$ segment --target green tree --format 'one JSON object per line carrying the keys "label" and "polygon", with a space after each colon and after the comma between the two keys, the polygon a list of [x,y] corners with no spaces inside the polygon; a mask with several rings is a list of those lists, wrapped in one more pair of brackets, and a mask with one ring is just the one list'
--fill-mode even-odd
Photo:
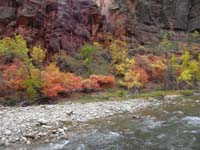
{"label": "green tree", "polygon": [[198,80],[199,82],[200,80],[200,62],[199,60],[191,59],[192,56],[191,55],[188,51],[186,51],[181,58],[182,62],[179,66],[179,67],[181,71],[180,76],[177,78],[178,82],[184,82],[188,85],[190,86],[194,86]]}
{"label": "green tree", "polygon": [[0,53],[1,57],[3,54],[3,56],[12,57],[10,58],[16,57],[21,59],[24,60],[28,59],[28,55],[29,49],[27,47],[26,41],[24,40],[22,36],[18,35],[17,34],[14,38],[8,37],[6,37],[1,40],[0,41]]}
{"label": "green tree", "polygon": [[83,57],[85,66],[87,67],[89,75],[90,74],[92,74],[92,71],[91,64],[95,54],[98,48],[94,45],[89,44],[85,44],[81,49],[80,55]]}
{"label": "green tree", "polygon": [[29,48],[28,50],[26,42],[21,35],[17,35],[13,38],[9,37],[6,37],[1,40],[0,41],[0,56],[4,56],[12,58],[17,58],[19,59],[24,63],[18,71],[19,72],[22,74],[26,75],[26,78],[24,78],[24,82],[22,83],[25,87],[27,93],[30,98],[38,97],[40,89],[42,87],[41,70],[35,66],[33,64],[33,60],[34,60],[39,64],[43,63],[46,53],[45,51],[44,51],[40,48],[34,47],[32,52],[31,55],[33,57],[29,57],[28,52],[29,54]]}

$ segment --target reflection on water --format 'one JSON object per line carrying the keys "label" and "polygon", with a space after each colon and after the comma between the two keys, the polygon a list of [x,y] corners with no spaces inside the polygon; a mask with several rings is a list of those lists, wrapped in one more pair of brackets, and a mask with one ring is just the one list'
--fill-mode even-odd
{"label": "reflection on water", "polygon": [[146,109],[137,113],[138,116],[142,116],[138,119],[134,119],[133,114],[120,115],[109,118],[105,120],[99,120],[95,122],[88,124],[88,128],[83,130],[78,134],[73,135],[67,140],[49,144],[36,146],[32,147],[32,149],[37,150],[200,150],[200,102],[193,100],[183,101],[185,100],[180,100],[173,103],[169,101],[165,102],[160,106],[153,108]]}

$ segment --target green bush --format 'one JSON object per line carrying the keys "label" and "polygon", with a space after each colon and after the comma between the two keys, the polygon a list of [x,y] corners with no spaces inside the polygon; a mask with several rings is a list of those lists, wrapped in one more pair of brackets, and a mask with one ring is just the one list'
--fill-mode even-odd
{"label": "green bush", "polygon": [[[14,68],[11,68],[11,69],[13,76],[16,76],[18,71],[18,73],[22,79],[18,80],[20,79],[17,78],[16,80],[22,81],[21,80],[25,81],[23,83],[19,83],[19,84],[23,85],[20,88],[23,86],[27,91],[29,98],[33,98],[38,96],[38,92],[39,90],[42,86],[42,82],[40,78],[41,72],[40,68],[36,68],[38,67],[34,66],[33,61],[34,60],[39,64],[37,65],[42,66],[42,64],[46,55],[46,52],[40,48],[34,47],[32,52],[31,55],[32,57],[29,56],[29,50],[27,47],[26,41],[24,40],[22,36],[18,35],[17,34],[14,38],[8,37],[6,37],[1,40],[0,41],[0,56],[4,57],[9,56],[7,57],[17,58],[21,63],[17,69],[16,71],[13,71]],[[11,81],[12,83],[15,79],[11,79]],[[18,82],[16,81],[16,85]]]}
{"label": "green bush", "polygon": [[89,74],[92,74],[92,68],[90,66],[95,53],[96,53],[97,49],[94,45],[86,44],[81,48],[81,50],[80,54],[83,58],[83,62],[87,68]]}
{"label": "green bush", "polygon": [[181,72],[177,79],[178,82],[184,82],[188,85],[190,86],[194,86],[199,80],[200,82],[200,61],[198,60],[192,59],[192,57],[188,51],[186,51],[182,56],[181,58],[182,62],[178,67]]}
{"label": "green bush", "polygon": [[187,96],[192,96],[193,95],[193,91],[189,90],[185,90],[180,92],[182,94],[180,95]]}
{"label": "green bush", "polygon": [[24,40],[22,36],[18,35],[17,34],[14,38],[8,37],[6,37],[1,40],[0,41],[0,55],[5,57],[14,58],[19,58],[23,60],[25,60],[29,58],[28,54],[29,50],[27,47],[26,41]]}
{"label": "green bush", "polygon": [[54,60],[57,64],[61,71],[68,72],[73,72],[79,75],[81,75],[83,71],[82,72],[83,64],[81,58],[78,56],[72,56],[65,54],[67,53],[62,52],[62,53],[55,54],[54,56]]}

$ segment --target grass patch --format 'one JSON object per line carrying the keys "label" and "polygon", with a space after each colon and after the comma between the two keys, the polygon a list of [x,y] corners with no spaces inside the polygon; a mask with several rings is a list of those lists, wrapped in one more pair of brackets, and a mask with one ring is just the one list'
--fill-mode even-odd
{"label": "grass patch", "polygon": [[160,98],[164,98],[164,96],[169,95],[183,95],[184,97],[188,97],[193,95],[194,91],[192,90],[170,90],[168,91],[159,90],[155,91],[148,91],[142,92],[132,96],[132,98],[151,98],[149,97],[160,99]]}
{"label": "grass patch", "polygon": [[[193,95],[194,91],[193,90],[169,91],[156,90],[150,91],[141,91],[141,93],[135,94],[131,93],[126,90],[122,89],[108,89],[110,90],[91,93],[77,93],[74,95],[68,98],[63,98],[57,101],[59,103],[70,101],[76,103],[76,102],[81,103],[99,102],[114,101],[125,101],[131,99],[144,99],[148,100],[150,98],[160,99],[160,100],[164,98],[164,96],[169,95],[183,95],[183,97],[193,99],[199,99],[199,96],[195,96]],[[13,98],[0,98],[0,105],[9,106],[15,106],[21,102],[23,101],[16,100],[18,99],[11,97]]]}
{"label": "grass patch", "polygon": [[161,98],[165,96],[166,94],[166,92],[164,91],[153,91],[149,92],[144,92],[136,94],[130,97],[135,98],[146,98],[144,99],[153,98]]}
{"label": "grass patch", "polygon": [[116,89],[118,90],[114,89],[116,90],[112,90],[97,92],[89,94],[82,94],[73,99],[73,101],[83,103],[96,102],[113,101],[119,101],[126,100],[128,99],[127,92],[126,90]]}
{"label": "grass patch", "polygon": [[193,96],[194,91],[190,90],[183,90],[185,91],[180,91],[181,95],[186,96],[184,97]]}
{"label": "grass patch", "polygon": [[5,106],[15,106],[21,101],[17,98],[13,97],[4,97],[6,98],[2,97],[0,99],[0,105]]}
{"label": "grass patch", "polygon": [[140,98],[149,100],[148,99],[150,98],[161,99],[165,97],[167,95],[182,95],[187,98],[191,98],[193,95],[194,90],[182,90],[164,91],[160,90],[148,91],[142,91],[142,92],[137,94],[133,94],[127,91],[128,90],[120,89],[113,89],[115,90],[111,90],[100,92],[98,92],[90,94],[84,94],[77,97],[72,101],[84,103],[95,102],[116,101],[124,101],[130,99],[138,99]]}

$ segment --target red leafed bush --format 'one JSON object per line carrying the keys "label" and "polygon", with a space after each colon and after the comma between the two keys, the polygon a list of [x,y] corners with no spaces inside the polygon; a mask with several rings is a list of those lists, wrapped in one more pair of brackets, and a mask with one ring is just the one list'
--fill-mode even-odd
{"label": "red leafed bush", "polygon": [[153,80],[156,80],[162,82],[164,80],[165,70],[164,70],[160,68],[156,68],[158,67],[154,68],[153,67],[152,74]]}
{"label": "red leafed bush", "polygon": [[68,93],[81,90],[82,86],[82,78],[73,74],[69,73],[65,73],[60,71],[56,65],[57,64],[50,64],[50,65],[46,67],[44,71],[42,73],[42,77],[44,81],[44,85],[43,90],[44,90],[44,94],[50,97],[54,97],[58,96],[58,94],[63,92],[67,94]]}
{"label": "red leafed bush", "polygon": [[[43,68],[45,69],[38,72],[37,72],[40,77],[42,94],[49,97],[55,97],[62,93],[67,94],[69,94],[73,92],[77,92],[83,90],[95,91],[96,90],[114,87],[115,78],[112,76],[103,76],[91,75],[89,79],[85,79],[84,81],[82,77],[81,77],[71,73],[61,72],[54,62],[53,63]],[[25,91],[26,87],[24,83],[28,79],[29,79],[28,73],[24,70],[25,66],[22,61],[17,61],[12,64],[5,66],[1,71],[3,72],[2,77],[2,82],[0,85],[0,91],[16,91],[16,92],[20,90]],[[25,83],[29,83],[31,85],[33,84],[29,80]],[[34,71],[36,70],[32,70],[32,75],[34,75]]]}
{"label": "red leafed bush", "polygon": [[52,69],[52,72],[49,67],[48,69],[47,69],[42,73],[42,77],[44,80],[44,84],[43,91],[44,89],[44,94],[50,97],[53,97],[58,96],[59,93],[63,91],[64,91],[64,87],[61,84],[62,76],[63,75],[56,71],[54,73]]}
{"label": "red leafed bush", "polygon": [[139,80],[142,84],[143,85],[144,85],[149,82],[149,76],[145,70],[146,69],[140,68],[142,67],[138,67],[133,70],[138,73],[139,73]]}
{"label": "red leafed bush", "polygon": [[115,77],[113,76],[109,76],[95,75],[91,75],[90,78],[90,80],[94,80],[98,83],[100,88],[113,88],[115,83]]}
{"label": "red leafed bush", "polygon": [[91,75],[90,78],[83,81],[82,84],[83,89],[90,90],[95,90],[109,88],[113,88],[115,84],[115,77],[113,76],[109,76],[95,75]]}
{"label": "red leafed bush", "polygon": [[83,90],[87,90],[91,91],[98,90],[100,88],[98,82],[97,84],[97,80],[86,79],[82,81],[82,88]]}
{"label": "red leafed bush", "polygon": [[64,90],[63,85],[62,87],[60,83],[56,84],[52,85],[54,86],[47,86],[44,88],[45,92],[46,95],[50,97],[54,97],[58,96],[59,93],[64,91],[65,89]]}
{"label": "red leafed bush", "polygon": [[153,79],[161,82],[164,80],[164,76],[167,68],[166,64],[160,60],[155,61],[154,63],[152,63],[151,67],[152,65],[152,75]]}
{"label": "red leafed bush", "polygon": [[16,61],[16,62],[7,66],[5,70],[3,70],[3,72],[2,76],[3,82],[0,86],[0,88],[2,91],[11,90],[18,90],[23,88],[23,86],[22,82],[23,82],[25,78],[26,80],[26,75],[22,74],[20,71],[20,69],[23,64],[21,61]]}
{"label": "red leafed bush", "polygon": [[65,91],[73,92],[76,91],[80,91],[82,88],[82,81],[83,81],[82,77],[76,75],[71,73],[63,73],[63,77],[62,84],[65,89]]}
{"label": "red leafed bush", "polygon": [[[148,76],[148,79],[149,81],[158,82],[158,81],[161,82],[163,81],[165,73],[167,68],[166,63],[167,65],[167,61],[166,58],[162,56],[157,56],[153,55],[149,54],[151,55],[142,56],[138,56],[134,58],[136,61],[136,65],[135,63],[136,67],[137,65],[136,70],[139,66],[139,68],[143,68],[146,72]],[[143,77],[142,77],[143,79],[145,78]]]}

